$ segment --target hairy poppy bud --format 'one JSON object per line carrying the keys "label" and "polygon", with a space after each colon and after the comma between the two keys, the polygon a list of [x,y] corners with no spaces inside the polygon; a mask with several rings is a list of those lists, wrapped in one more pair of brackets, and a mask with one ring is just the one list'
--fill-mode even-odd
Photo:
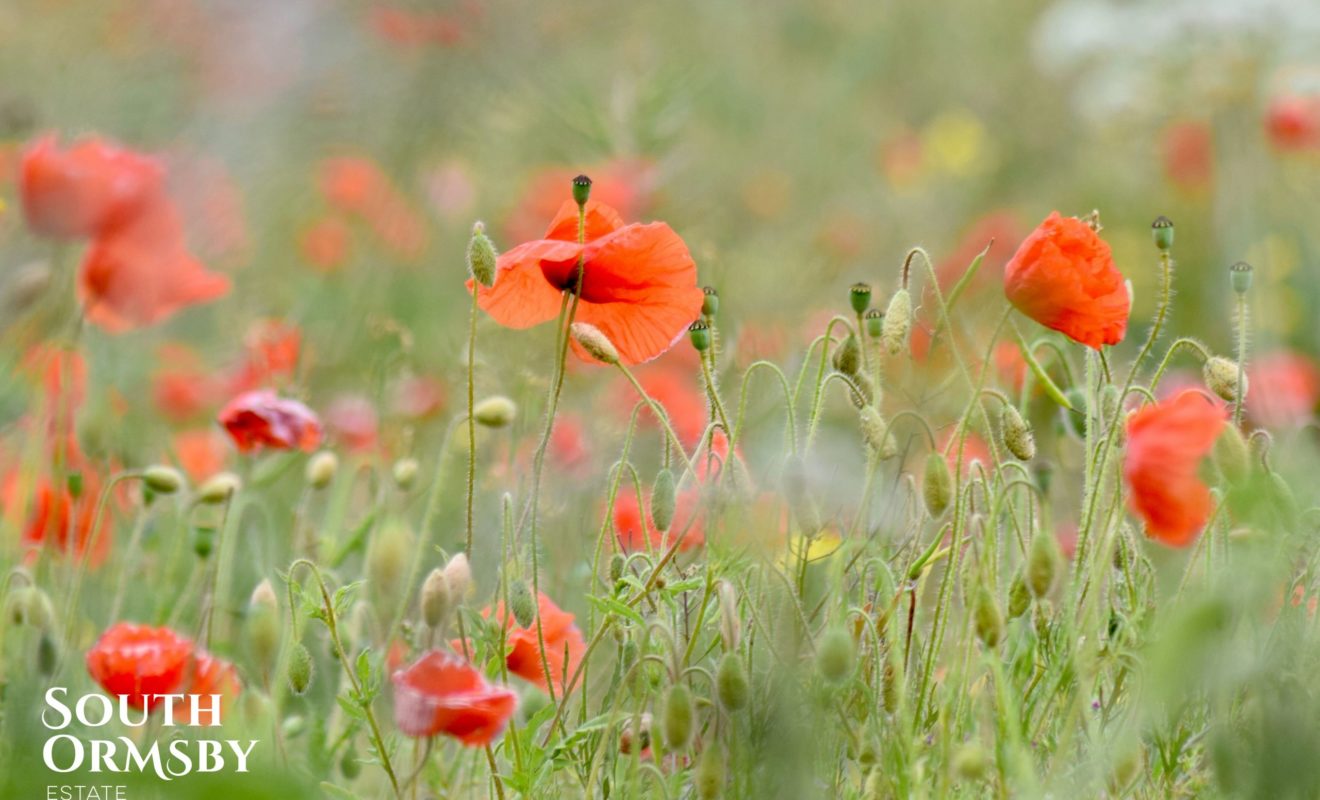
{"label": "hairy poppy bud", "polygon": [[509,608],[519,626],[523,628],[530,628],[536,619],[537,607],[530,588],[524,580],[514,580],[508,585]]}
{"label": "hairy poppy bud", "polygon": [[977,593],[977,598],[974,610],[974,625],[976,634],[986,647],[992,649],[996,647],[1002,639],[1005,625],[1002,613],[990,591],[983,587]]}
{"label": "hairy poppy bud", "polygon": [[1008,607],[1007,611],[1009,619],[1014,619],[1025,613],[1030,607],[1032,595],[1021,573],[1019,573],[1014,579],[1010,586],[1008,600]]}
{"label": "hairy poppy bud", "polygon": [[897,355],[906,347],[911,328],[912,306],[911,298],[907,289],[900,288],[892,297],[884,317],[882,328],[884,341],[890,355]]}
{"label": "hairy poppy bud", "polygon": [[253,590],[248,603],[248,613],[245,623],[245,637],[255,662],[264,676],[275,668],[278,655],[281,633],[278,598],[269,580],[265,579]]}
{"label": "hairy poppy bud", "polygon": [[609,339],[599,328],[588,323],[575,322],[570,325],[570,332],[574,339],[587,353],[598,361],[607,364],[617,364],[619,360],[619,354],[613,343]]}
{"label": "hairy poppy bud", "polygon": [[466,554],[460,552],[451,557],[444,568],[444,576],[449,589],[449,595],[451,602],[457,605],[463,604],[472,592],[472,575],[469,560]]}
{"label": "hairy poppy bud", "polygon": [[487,427],[498,428],[506,426],[512,422],[516,415],[517,409],[516,404],[509,398],[497,395],[485,399],[477,403],[473,410],[473,418],[480,424]]}
{"label": "hairy poppy bud", "polygon": [[750,687],[745,667],[741,658],[736,652],[729,652],[721,659],[716,678],[717,696],[721,704],[729,711],[736,711],[746,707],[750,698]]}
{"label": "hairy poppy bud", "polygon": [[305,478],[308,485],[315,489],[324,489],[332,482],[337,471],[338,465],[338,459],[334,452],[328,451],[320,451],[311,457],[307,463],[305,471]]}
{"label": "hairy poppy bud", "polygon": [[608,576],[611,585],[617,587],[623,576],[626,564],[626,558],[620,553],[615,553],[610,559],[608,567]]}
{"label": "hairy poppy bud", "polygon": [[142,479],[147,488],[158,494],[167,495],[177,492],[183,485],[183,478],[179,471],[171,467],[160,465],[153,465],[145,469],[142,474]]}
{"label": "hairy poppy bud", "polygon": [[1213,459],[1228,482],[1232,484],[1241,484],[1251,473],[1251,458],[1248,446],[1239,429],[1234,425],[1226,425],[1216,440],[1213,451]]}
{"label": "hairy poppy bud", "polygon": [[232,472],[221,472],[208,479],[199,487],[196,497],[197,502],[206,504],[217,505],[225,502],[242,488],[242,480]]}
{"label": "hairy poppy bud", "polygon": [[725,767],[721,744],[712,741],[703,751],[694,776],[694,786],[697,797],[701,800],[715,800],[721,796],[725,782]]}
{"label": "hairy poppy bud", "polygon": [[717,315],[719,307],[719,295],[716,289],[710,286],[703,287],[703,296],[702,315],[707,317]]}
{"label": "hairy poppy bud", "polygon": [[46,592],[34,585],[27,585],[10,591],[7,606],[7,614],[14,624],[31,626],[39,630],[50,630],[54,628],[56,617],[52,602]]}
{"label": "hairy poppy bud", "polygon": [[468,269],[475,282],[488,287],[494,284],[498,256],[495,248],[490,239],[486,236],[484,223],[478,221],[473,225],[471,237],[467,246],[466,257]]}
{"label": "hairy poppy bud", "polygon": [[1016,407],[1006,403],[1003,409],[1001,420],[1001,430],[1005,447],[1017,458],[1024,461],[1029,461],[1034,457],[1036,451],[1033,432]]}
{"label": "hairy poppy bud", "polygon": [[383,522],[371,541],[366,557],[366,573],[372,589],[383,599],[387,601],[383,607],[393,607],[395,602],[402,599],[407,589],[403,587],[412,557],[413,534],[407,522],[400,517],[391,517]]}
{"label": "hairy poppy bud", "polygon": [[578,206],[585,206],[589,199],[593,181],[583,173],[573,178],[572,183],[572,192],[574,200]]}
{"label": "hairy poppy bud", "polygon": [[704,352],[709,349],[711,341],[709,326],[703,321],[699,320],[693,322],[689,327],[689,337],[692,344],[695,349],[700,352]]}
{"label": "hairy poppy bud", "polygon": [[872,288],[869,284],[862,282],[857,282],[850,288],[849,297],[850,304],[855,313],[862,314],[870,307],[872,294]]}
{"label": "hairy poppy bud", "polygon": [[653,484],[651,498],[651,519],[659,531],[668,531],[673,521],[676,510],[676,485],[672,471],[667,468],[661,468],[657,475]]}
{"label": "hairy poppy bud", "polygon": [[1032,595],[1037,598],[1046,596],[1053,587],[1062,558],[1057,539],[1052,533],[1041,531],[1034,536],[1030,544],[1025,570],[1025,581]]}
{"label": "hairy poppy bud", "polygon": [[1174,227],[1172,222],[1168,217],[1161,215],[1156,218],[1152,224],[1152,231],[1154,242],[1159,250],[1164,251],[1171,249],[1174,239]]}
{"label": "hairy poppy bud", "polygon": [[694,726],[695,709],[691,695],[685,684],[678,682],[671,686],[664,701],[663,731],[666,745],[670,750],[679,751],[687,748],[691,738]]}
{"label": "hairy poppy bud", "polygon": [[854,334],[849,333],[839,348],[833,353],[832,362],[835,369],[839,372],[849,376],[857,374],[861,366],[861,353],[859,344]]}
{"label": "hairy poppy bud", "polygon": [[287,669],[287,674],[289,685],[294,694],[301,696],[306,692],[312,681],[314,670],[314,666],[310,650],[301,642],[297,642],[292,650]]}
{"label": "hairy poppy bud", "polygon": [[451,597],[450,588],[446,579],[444,570],[440,568],[434,568],[428,575],[424,581],[421,590],[420,605],[424,622],[430,629],[439,629],[445,621],[451,608]]}
{"label": "hairy poppy bud", "polygon": [[1239,295],[1244,294],[1251,288],[1253,269],[1251,265],[1245,262],[1240,261],[1230,266],[1230,280],[1233,291]]}
{"label": "hairy poppy bud", "polygon": [[924,472],[922,488],[923,499],[927,509],[933,518],[941,516],[951,503],[953,491],[953,478],[946,459],[939,451],[931,451],[927,457]]}
{"label": "hairy poppy bud", "polygon": [[855,658],[855,644],[851,635],[841,627],[832,627],[823,634],[818,646],[816,656],[817,667],[823,677],[831,683],[837,683],[849,677],[853,673]]}
{"label": "hairy poppy bud", "polygon": [[967,781],[977,781],[984,777],[990,764],[990,758],[984,747],[975,743],[969,743],[962,746],[955,752],[952,762],[953,770],[958,777]]}
{"label": "hairy poppy bud", "polygon": [[419,463],[415,458],[407,457],[395,462],[392,468],[392,477],[397,487],[404,491],[410,490],[415,483],[419,468]]}
{"label": "hairy poppy bud", "polygon": [[859,417],[863,438],[877,457],[882,460],[894,457],[898,453],[897,445],[886,421],[873,406],[868,405],[862,408]]}
{"label": "hairy poppy bud", "polygon": [[719,580],[718,585],[718,595],[721,612],[720,629],[725,649],[731,651],[737,647],[740,639],[741,623],[737,609],[737,597],[733,586],[728,580]]}
{"label": "hairy poppy bud", "polygon": [[867,335],[873,339],[881,339],[883,332],[884,314],[879,309],[871,308],[865,312],[864,318]]}
{"label": "hairy poppy bud", "polygon": [[[1219,356],[1214,356],[1206,360],[1203,369],[1203,376],[1206,386],[1216,395],[1228,402],[1237,402],[1237,387],[1238,365],[1235,361]],[[1242,386],[1243,398],[1248,394],[1248,383],[1244,374]]]}

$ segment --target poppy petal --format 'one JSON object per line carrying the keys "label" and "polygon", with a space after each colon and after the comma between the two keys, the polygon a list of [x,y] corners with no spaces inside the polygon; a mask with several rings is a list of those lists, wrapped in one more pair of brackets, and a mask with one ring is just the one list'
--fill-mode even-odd
{"label": "poppy petal", "polygon": [[[562,301],[561,291],[548,282],[542,268],[542,262],[549,261],[556,263],[575,262],[581,249],[574,243],[546,240],[538,240],[520,245],[499,257],[494,286],[479,288],[479,306],[498,323],[506,327],[517,329],[529,328],[555,318],[559,313]],[[467,283],[468,291],[472,290],[474,283],[470,278]]]}

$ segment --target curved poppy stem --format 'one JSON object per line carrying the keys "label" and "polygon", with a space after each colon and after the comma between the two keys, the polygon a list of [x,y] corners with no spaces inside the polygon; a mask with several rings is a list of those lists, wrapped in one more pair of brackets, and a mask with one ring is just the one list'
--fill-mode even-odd
{"label": "curved poppy stem", "polygon": [[[97,542],[101,519],[111,493],[120,482],[141,477],[140,472],[124,472],[112,478],[100,493],[91,520],[91,526],[82,552],[78,557],[77,566],[70,585],[69,595],[64,616],[70,636],[77,626],[73,624],[73,616],[76,612],[81,587]],[[70,540],[74,542],[76,551],[76,529]],[[70,513],[71,524],[76,524],[76,517]]]}

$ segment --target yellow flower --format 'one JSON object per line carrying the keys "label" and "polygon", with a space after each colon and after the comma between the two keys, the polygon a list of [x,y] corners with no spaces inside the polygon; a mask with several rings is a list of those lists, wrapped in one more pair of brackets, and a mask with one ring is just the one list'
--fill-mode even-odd
{"label": "yellow flower", "polygon": [[805,543],[805,558],[808,563],[819,561],[828,557],[834,553],[841,547],[842,537],[837,527],[831,524],[822,529],[817,535],[809,538],[800,534],[792,537],[787,552],[781,554],[778,563],[781,568],[786,569],[796,568],[803,556],[803,548]]}

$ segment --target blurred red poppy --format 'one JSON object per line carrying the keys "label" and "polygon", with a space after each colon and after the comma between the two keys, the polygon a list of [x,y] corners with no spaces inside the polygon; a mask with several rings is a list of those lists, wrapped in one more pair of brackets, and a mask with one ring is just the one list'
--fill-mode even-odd
{"label": "blurred red poppy", "polygon": [[426,45],[451,46],[461,41],[465,32],[462,20],[456,15],[388,6],[376,6],[369,11],[370,28],[380,37],[393,44],[416,47]]}
{"label": "blurred red poppy", "polygon": [[108,694],[124,697],[133,708],[141,709],[159,705],[159,699],[149,699],[152,695],[175,694],[180,693],[192,663],[194,645],[192,641],[165,627],[156,628],[121,621],[105,631],[86,655],[86,664],[90,675]]}
{"label": "blurred red poppy", "polygon": [[1129,417],[1127,424],[1128,443],[1123,468],[1125,478],[1131,490],[1130,504],[1134,512],[1145,520],[1148,536],[1174,547],[1185,547],[1193,541],[1208,519],[1211,509],[1211,496],[1208,488],[1197,475],[1200,461],[1209,454],[1225,424],[1226,412],[1223,406],[1197,391],[1185,391],[1173,399],[1144,406]]}
{"label": "blurred red poppy", "polygon": [[1303,151],[1320,148],[1320,96],[1282,95],[1271,99],[1266,113],[1265,126],[1270,143],[1280,151]]}
{"label": "blurred red poppy", "polygon": [[433,649],[406,668],[393,673],[395,723],[404,734],[415,737],[429,737],[442,734],[455,738],[468,747],[487,745],[502,733],[517,704],[516,694],[509,689],[492,685],[471,665],[458,656]]}
{"label": "blurred red poppy", "polygon": [[322,426],[316,415],[305,405],[298,401],[279,397],[273,390],[255,390],[239,395],[220,411],[219,420],[241,452],[250,452],[259,448],[315,450],[322,438]]}
{"label": "blurred red poppy", "polygon": [[[625,364],[636,364],[650,360],[669,349],[699,315],[704,296],[696,281],[696,266],[681,238],[666,223],[624,225],[616,211],[595,201],[587,203],[585,221],[585,245],[578,245],[578,208],[571,200],[563,204],[542,239],[524,243],[499,256],[495,286],[478,288],[480,306],[500,324],[521,330],[555,319],[561,310],[562,293],[576,284],[578,256],[585,260],[576,320],[596,326],[612,341]],[[592,360],[574,341],[574,349],[583,360]]]}
{"label": "blurred red poppy", "polygon": [[218,724],[223,720],[212,718],[210,700],[197,703],[193,700],[196,696],[207,697],[218,694],[226,701],[234,699],[241,692],[241,686],[237,671],[233,664],[199,649],[195,653],[184,701],[176,712],[177,718],[191,722],[195,713],[199,723],[203,725]]}
{"label": "blurred red poppy", "polygon": [[231,391],[245,391],[292,377],[296,371],[302,350],[302,331],[296,324],[276,319],[260,319],[250,325],[244,338],[244,360],[231,380]]}
{"label": "blurred red poppy", "polygon": [[378,445],[379,431],[378,418],[374,404],[364,396],[355,394],[347,394],[336,397],[326,409],[326,421],[335,438],[350,450],[357,452],[365,452],[374,449]]}
{"label": "blurred red poppy", "polygon": [[340,216],[328,215],[313,223],[303,231],[299,239],[299,251],[306,262],[320,272],[332,272],[340,268],[347,261],[351,246],[349,226]]}
{"label": "blurred red poppy", "polygon": [[[104,510],[99,521],[95,520],[97,501],[103,487],[101,477],[75,450],[74,458],[67,459],[60,477],[50,474],[27,478],[19,468],[9,471],[0,483],[0,504],[6,509],[27,508],[27,516],[22,528],[22,543],[31,553],[44,546],[53,547],[59,552],[79,558],[87,556],[90,567],[99,567],[108,555],[113,531],[109,512]],[[76,496],[68,484],[68,477],[75,475],[82,484]],[[70,443],[70,449],[76,449],[76,444]],[[93,538],[94,525],[97,532]]]}
{"label": "blurred red poppy", "polygon": [[[542,667],[540,639],[544,638],[545,654],[550,673],[550,680],[558,692],[562,692],[565,679],[573,676],[584,654],[585,642],[572,614],[562,610],[543,592],[538,596],[539,618],[527,627],[520,627],[511,612],[505,613],[503,602],[498,602],[493,610],[489,607],[482,611],[483,617],[508,626],[506,644],[509,650],[505,665],[509,671],[545,689],[549,687]],[[461,647],[461,642],[454,642],[456,648]],[[542,629],[538,637],[538,623]]]}
{"label": "blurred red poppy", "polygon": [[1278,351],[1257,356],[1247,364],[1247,389],[1245,409],[1252,419],[1265,427],[1276,428],[1299,426],[1311,420],[1320,395],[1320,371],[1310,359],[1298,353],[1289,351]]}
{"label": "blurred red poppy", "polygon": [[693,520],[693,516],[700,512],[700,495],[698,489],[690,488],[682,491],[677,495],[674,517],[669,529],[665,531],[658,529],[650,510],[652,499],[649,491],[643,494],[648,509],[645,516],[639,506],[636,492],[626,486],[622,486],[615,500],[613,516],[613,527],[620,549],[628,552],[653,550],[662,553],[672,544],[671,533],[682,533],[683,537],[679,544],[679,552],[688,552],[704,545],[704,530],[700,519]]}
{"label": "blurred red poppy", "polygon": [[1130,305],[1130,298],[1122,275],[1114,266],[1109,245],[1085,222],[1053,212],[1021,245],[1004,269],[1005,293],[1010,302],[1021,312],[1044,326],[1061,332],[1078,342],[1094,349],[1120,342],[1125,334]]}
{"label": "blurred red poppy", "polygon": [[1180,121],[1166,128],[1163,135],[1162,148],[1163,163],[1165,175],[1174,186],[1184,191],[1196,191],[1206,188],[1212,181],[1214,168],[1213,133],[1208,123],[1201,121]]}
{"label": "blurred red poppy", "polygon": [[211,411],[221,398],[222,388],[220,380],[204,365],[196,352],[186,346],[172,343],[160,347],[158,353],[159,367],[152,377],[152,394],[155,407],[172,421],[181,422],[196,418]]}
{"label": "blurred red poppy", "polygon": [[199,483],[223,470],[231,450],[222,433],[212,428],[179,432],[173,439],[173,448],[177,464],[194,483]]}
{"label": "blurred red poppy", "polygon": [[61,149],[55,135],[49,134],[33,141],[23,152],[19,178],[23,207],[28,224],[36,234],[57,238],[81,238],[94,236],[130,217],[137,207],[161,191],[164,170],[154,159],[112,145],[96,137],[85,138],[66,149]]}
{"label": "blurred red poppy", "polygon": [[535,174],[528,183],[503,229],[508,241],[519,242],[530,240],[542,233],[545,219],[552,218],[559,211],[564,199],[564,189],[580,171],[584,171],[593,178],[591,194],[594,200],[616,210],[623,219],[634,219],[646,213],[655,184],[656,169],[652,163],[639,159],[617,159],[583,170],[573,170],[569,168],[547,168]]}
{"label": "blurred red poppy", "polygon": [[[636,377],[645,392],[664,409],[675,432],[683,443],[689,447],[694,447],[706,429],[708,418],[707,400],[699,389],[696,373],[671,366],[667,363],[650,365],[637,372]],[[643,400],[630,383],[620,376],[611,395],[610,406],[625,423],[629,419],[635,405]],[[639,419],[641,423],[658,427],[658,423],[648,406],[644,405]]]}

